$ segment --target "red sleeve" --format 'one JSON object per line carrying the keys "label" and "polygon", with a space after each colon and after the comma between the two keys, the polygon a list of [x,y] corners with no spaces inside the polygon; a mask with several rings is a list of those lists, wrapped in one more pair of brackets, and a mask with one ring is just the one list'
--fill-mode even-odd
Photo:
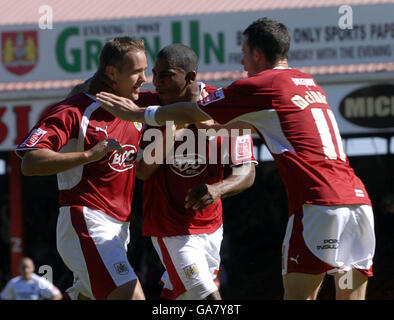
{"label": "red sleeve", "polygon": [[217,122],[223,124],[236,119],[245,114],[271,108],[272,104],[273,90],[271,85],[267,86],[262,84],[259,79],[249,78],[245,78],[234,82],[226,88],[221,88],[213,92],[203,99],[198,102],[199,108]]}
{"label": "red sleeve", "polygon": [[253,147],[253,140],[251,134],[234,137],[231,137],[230,150],[231,157],[230,158],[230,166],[234,166],[239,165],[244,163],[248,163],[252,162],[258,164],[254,156]]}
{"label": "red sleeve", "polygon": [[209,94],[217,90],[218,90],[218,88],[207,84],[205,84],[204,88],[207,92]]}
{"label": "red sleeve", "polygon": [[29,133],[22,143],[19,144],[16,149],[16,153],[21,157],[24,155],[24,151],[44,148],[53,150],[54,151],[59,151],[71,138],[78,138],[81,119],[81,113],[78,108],[69,106],[57,105],[41,119]]}

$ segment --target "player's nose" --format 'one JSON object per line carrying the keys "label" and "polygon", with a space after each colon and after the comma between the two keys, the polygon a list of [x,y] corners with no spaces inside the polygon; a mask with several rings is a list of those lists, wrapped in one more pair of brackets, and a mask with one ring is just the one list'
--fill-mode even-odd
{"label": "player's nose", "polygon": [[140,82],[141,84],[146,82],[146,75],[144,71],[140,74]]}

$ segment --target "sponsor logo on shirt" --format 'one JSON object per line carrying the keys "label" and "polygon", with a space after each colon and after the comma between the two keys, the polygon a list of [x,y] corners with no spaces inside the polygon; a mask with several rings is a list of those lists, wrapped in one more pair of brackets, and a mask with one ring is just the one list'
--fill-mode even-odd
{"label": "sponsor logo on shirt", "polygon": [[117,273],[121,275],[125,275],[129,273],[129,269],[127,263],[125,261],[121,261],[114,264],[115,269]]}
{"label": "sponsor logo on shirt", "polygon": [[47,132],[47,131],[40,129],[42,128],[36,128],[38,129],[34,129],[29,136],[20,146],[21,148],[26,147],[32,147],[36,145],[42,138]]}
{"label": "sponsor logo on shirt", "polygon": [[205,106],[213,102],[218,101],[222,99],[224,99],[225,96],[222,88],[219,89],[213,92],[207,96],[203,99],[201,101],[201,105],[204,106]]}
{"label": "sponsor logo on shirt", "polygon": [[192,264],[187,266],[183,268],[183,269],[185,273],[187,278],[191,279],[195,279],[198,278],[199,274],[199,273],[198,269],[195,263]]}
{"label": "sponsor logo on shirt", "polygon": [[137,148],[133,145],[123,145],[122,148],[126,151],[122,154],[121,154],[116,151],[114,151],[111,155],[109,159],[109,165],[112,169],[116,171],[121,172],[132,169],[134,166],[136,160],[137,152]]}
{"label": "sponsor logo on shirt", "polygon": [[313,79],[309,78],[292,78],[292,80],[296,86],[301,86],[299,85],[308,86],[316,86],[316,84]]}
{"label": "sponsor logo on shirt", "polygon": [[299,260],[299,255],[295,256],[297,257],[291,257],[289,258],[290,262],[292,261],[296,263],[297,264],[299,264],[298,258]]}
{"label": "sponsor logo on shirt", "polygon": [[188,178],[194,177],[198,175],[204,171],[207,167],[206,163],[206,159],[201,155],[197,154],[188,154],[187,156],[179,155],[174,155],[176,156],[166,163],[169,163],[172,171],[176,174],[183,177]]}
{"label": "sponsor logo on shirt", "polygon": [[96,125],[96,131],[100,131],[104,133],[108,139],[109,136],[108,135],[107,129],[108,131],[108,126],[104,127],[106,128],[97,127]]}

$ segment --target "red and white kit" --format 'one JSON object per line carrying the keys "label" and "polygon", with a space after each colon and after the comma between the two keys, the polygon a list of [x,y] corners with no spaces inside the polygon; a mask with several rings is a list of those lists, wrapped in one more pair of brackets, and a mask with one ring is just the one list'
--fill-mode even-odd
{"label": "red and white kit", "polygon": [[57,244],[59,252],[67,266],[74,272],[75,282],[69,292],[72,299],[78,292],[93,299],[104,299],[114,288],[137,278],[127,259],[128,228],[130,220],[135,179],[135,163],[142,126],[140,123],[130,123],[114,117],[102,108],[93,96],[81,93],[63,101],[52,107],[44,114],[25,140],[15,150],[22,158],[25,150],[48,149],[58,152],[69,152],[89,150],[100,141],[109,138],[119,141],[126,153],[120,154],[116,151],[110,152],[100,160],[62,172],[57,175],[60,194],[60,211],[57,228]]}
{"label": "red and white kit", "polygon": [[[166,273],[163,277],[164,287],[161,298],[170,299],[203,299],[211,293],[217,290],[214,280],[218,272],[220,264],[220,248],[223,235],[222,203],[220,199],[199,212],[185,208],[187,191],[201,184],[213,184],[224,179],[225,167],[221,159],[227,159],[229,167],[252,162],[257,163],[253,155],[253,142],[250,135],[235,137],[229,140],[225,138],[204,136],[205,152],[198,153],[198,130],[196,126],[192,125],[187,128],[193,132],[195,147],[195,153],[183,154],[179,157],[175,156],[170,160],[174,163],[163,164],[157,170],[143,185],[143,235],[152,237],[153,244],[162,262],[166,269]],[[142,93],[138,102],[140,105],[159,104],[158,97],[154,98],[154,94]],[[175,154],[178,147],[184,143],[183,139],[174,143]],[[141,150],[145,147],[146,141],[141,141]],[[212,92],[216,88],[208,87],[208,92]],[[186,158],[195,162],[183,161]],[[213,163],[209,163],[210,158],[214,159]]]}
{"label": "red and white kit", "polygon": [[[294,219],[293,228],[289,227],[284,241],[284,273],[293,272],[319,273],[331,268],[356,268],[370,276],[372,275],[372,258],[374,254],[375,240],[371,203],[364,185],[354,172],[343,150],[341,139],[337,124],[324,92],[311,76],[296,69],[275,68],[263,71],[253,76],[236,81],[226,88],[220,89],[198,102],[199,108],[221,124],[240,119],[253,125],[271,153],[278,168],[286,189],[289,205],[290,217],[289,224]],[[357,214],[352,207],[346,214],[346,220],[353,223],[337,222],[327,223],[329,219],[327,215],[336,216],[340,220],[344,214],[342,208],[358,204]],[[308,255],[304,255],[307,250],[320,259],[314,260]],[[326,246],[334,241],[336,245]],[[358,249],[362,242],[363,250]],[[315,267],[318,260],[321,266]],[[288,251],[295,251],[289,256]],[[354,237],[347,236],[350,232]]]}

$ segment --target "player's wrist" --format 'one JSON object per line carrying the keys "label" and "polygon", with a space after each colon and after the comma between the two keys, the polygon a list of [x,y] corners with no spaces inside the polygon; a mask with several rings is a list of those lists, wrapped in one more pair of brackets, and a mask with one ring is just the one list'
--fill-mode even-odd
{"label": "player's wrist", "polygon": [[145,109],[144,113],[144,117],[145,123],[146,123],[151,126],[160,126],[160,125],[156,120],[156,115],[157,109],[161,106],[155,105],[157,106],[150,106]]}
{"label": "player's wrist", "polygon": [[87,163],[93,162],[95,161],[94,156],[94,154],[91,149],[89,150],[83,151],[81,154],[81,159],[82,165],[85,164],[89,164]]}

